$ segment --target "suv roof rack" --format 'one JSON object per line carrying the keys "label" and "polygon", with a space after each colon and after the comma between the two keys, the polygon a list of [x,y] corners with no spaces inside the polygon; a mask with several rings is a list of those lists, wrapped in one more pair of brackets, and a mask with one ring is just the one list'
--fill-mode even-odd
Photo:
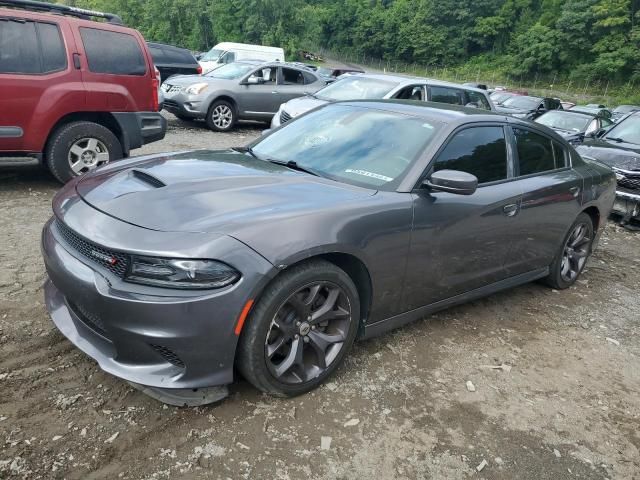
{"label": "suv roof rack", "polygon": [[28,10],[41,11],[73,16],[84,19],[89,20],[93,17],[104,18],[110,23],[118,25],[123,25],[122,19],[118,15],[63,5],[47,3],[33,0],[0,0],[0,6],[5,6]]}

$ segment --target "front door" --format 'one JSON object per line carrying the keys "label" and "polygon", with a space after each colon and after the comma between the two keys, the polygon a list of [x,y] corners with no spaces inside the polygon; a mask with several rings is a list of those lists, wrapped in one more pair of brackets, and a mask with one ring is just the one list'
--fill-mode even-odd
{"label": "front door", "polygon": [[511,274],[505,261],[514,239],[514,227],[520,209],[521,193],[519,185],[511,181],[512,169],[506,145],[505,126],[497,124],[492,126],[467,127],[454,133],[445,146],[436,157],[430,172],[446,169],[463,171],[476,175],[480,185],[473,195],[467,196],[421,189],[414,191],[414,220],[405,287],[404,307],[409,310],[434,303],[506,278]]}
{"label": "front door", "polygon": [[[237,96],[240,113],[243,118],[260,119],[268,120],[276,113],[280,105],[279,97],[277,89],[277,81],[278,67],[272,66],[257,69],[244,80],[241,83],[242,87],[239,95]],[[255,81],[260,83],[252,83]]]}

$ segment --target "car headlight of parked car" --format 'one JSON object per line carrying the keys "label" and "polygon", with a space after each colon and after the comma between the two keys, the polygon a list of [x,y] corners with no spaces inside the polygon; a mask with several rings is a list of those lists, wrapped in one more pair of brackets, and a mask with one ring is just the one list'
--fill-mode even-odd
{"label": "car headlight of parked car", "polygon": [[135,283],[161,287],[183,289],[210,289],[221,288],[235,283],[241,276],[239,272],[225,263],[213,260],[168,259],[139,256],[132,256],[130,267],[125,277],[126,281]]}
{"label": "car headlight of parked car", "polygon": [[188,94],[194,95],[198,95],[204,91],[208,88],[208,84],[203,82],[204,83],[198,83],[190,85],[184,88],[184,92]]}

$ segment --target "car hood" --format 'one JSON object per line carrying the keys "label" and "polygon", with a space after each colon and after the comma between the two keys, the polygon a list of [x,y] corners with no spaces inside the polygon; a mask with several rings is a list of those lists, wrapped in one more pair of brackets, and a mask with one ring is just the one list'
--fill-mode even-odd
{"label": "car hood", "polygon": [[611,167],[629,171],[636,171],[640,172],[640,146],[632,146],[632,144],[614,144],[602,139],[588,140],[583,144],[577,147],[577,151],[583,156],[593,158]]}
{"label": "car hood", "polygon": [[341,205],[352,200],[373,195],[376,191],[341,183],[292,170],[282,166],[256,159],[248,154],[233,150],[221,151],[193,151],[114,163],[82,178],[76,186],[77,193],[91,206],[113,217],[134,225],[158,231],[205,232],[233,235],[245,225],[263,222],[274,222],[283,217],[288,219]]}
{"label": "car hood", "polygon": [[293,118],[298,116],[312,109],[328,103],[328,101],[319,99],[310,95],[305,96],[296,98],[289,101],[285,103],[282,107],[283,110]]}
{"label": "car hood", "polygon": [[228,85],[238,83],[238,79],[224,79],[208,77],[205,75],[197,75],[176,75],[169,77],[171,78],[166,79],[164,83],[180,86],[186,86],[198,83],[203,83],[223,85]]}

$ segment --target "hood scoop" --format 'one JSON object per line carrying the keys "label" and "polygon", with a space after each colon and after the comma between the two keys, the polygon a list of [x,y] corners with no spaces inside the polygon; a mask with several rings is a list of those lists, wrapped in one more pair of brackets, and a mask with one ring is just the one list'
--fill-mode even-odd
{"label": "hood scoop", "polygon": [[151,174],[141,170],[137,169],[130,170],[130,174],[137,179],[154,187],[155,188],[161,188],[166,186],[167,184],[155,176]]}

